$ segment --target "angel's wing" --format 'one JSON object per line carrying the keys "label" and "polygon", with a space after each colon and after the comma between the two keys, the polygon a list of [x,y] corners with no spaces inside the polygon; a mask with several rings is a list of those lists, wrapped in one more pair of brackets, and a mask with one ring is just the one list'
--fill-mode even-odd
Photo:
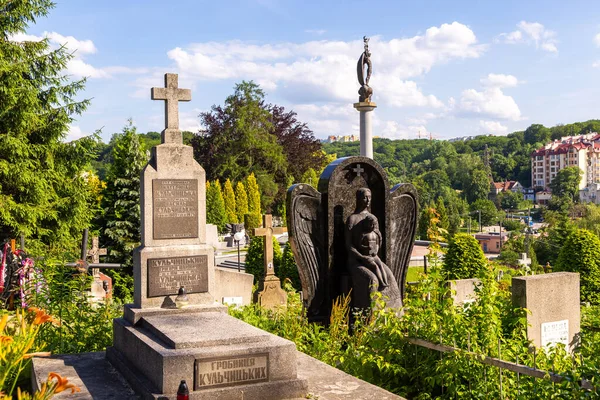
{"label": "angel's wing", "polygon": [[390,242],[390,254],[387,260],[388,265],[391,269],[399,285],[402,296],[404,296],[406,274],[412,251],[416,231],[418,211],[417,193],[415,188],[410,184],[398,184],[391,189],[387,215],[388,223],[388,239]]}
{"label": "angel's wing", "polygon": [[321,307],[324,297],[325,281],[325,274],[321,272],[323,268],[323,228],[319,220],[321,212],[321,194],[308,184],[295,184],[288,189],[287,197],[289,242],[292,247],[302,285],[303,299],[310,313],[315,312]]}

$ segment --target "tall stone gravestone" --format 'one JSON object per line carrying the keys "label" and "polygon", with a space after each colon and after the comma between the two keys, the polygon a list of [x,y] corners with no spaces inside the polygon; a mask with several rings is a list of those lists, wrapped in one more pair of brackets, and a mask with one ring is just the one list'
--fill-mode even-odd
{"label": "tall stone gravestone", "polygon": [[[226,307],[214,303],[215,281],[213,246],[206,244],[205,170],[194,160],[192,148],[183,144],[178,124],[177,102],[191,100],[190,90],[178,89],[177,74],[165,74],[165,88],[152,88],[152,99],[166,100],[166,125],[162,135],[162,143],[153,148],[151,160],[142,172],[141,185],[142,245],[134,251],[134,304],[125,305],[124,317],[114,320],[114,339],[112,348],[107,349],[107,359],[122,372],[136,392],[144,398],[174,399],[181,380],[186,380],[191,390],[189,399],[241,398],[250,399],[302,397],[306,392],[306,381],[296,378],[296,349],[293,343],[253,327],[226,314]],[[188,294],[180,292],[183,287]]]}
{"label": "tall stone gravestone", "polygon": [[527,332],[528,339],[537,347],[549,347],[561,342],[566,348],[572,350],[577,345],[577,341],[580,330],[580,278],[578,273],[564,272],[553,273],[516,277],[512,278],[512,299],[515,306],[528,309],[527,321],[528,325]]}

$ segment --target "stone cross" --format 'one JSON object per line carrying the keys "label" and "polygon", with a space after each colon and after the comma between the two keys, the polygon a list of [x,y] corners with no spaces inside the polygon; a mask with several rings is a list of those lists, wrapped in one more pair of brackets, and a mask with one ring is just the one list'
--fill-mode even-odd
{"label": "stone cross", "polygon": [[[107,249],[103,248],[99,248],[99,239],[96,235],[92,239],[92,247],[88,251],[86,256],[91,257],[93,263],[100,263],[99,256],[103,255],[107,255]],[[92,275],[96,276],[100,273],[98,268],[92,268]]]}
{"label": "stone cross", "polygon": [[280,279],[274,274],[273,255],[273,234],[280,234],[286,232],[287,228],[274,228],[272,224],[272,215],[263,215],[263,227],[254,229],[255,236],[265,236],[264,251],[265,277],[261,282],[262,290],[258,295],[258,301],[261,307],[268,309],[274,310],[278,307],[285,307],[287,304],[287,293],[281,289]]}
{"label": "stone cross", "polygon": [[179,124],[178,101],[191,101],[191,89],[178,89],[178,75],[167,73],[165,76],[165,88],[159,88],[156,87],[151,89],[151,100],[165,100],[165,134],[163,134],[163,143],[182,143],[181,134],[179,130]]}
{"label": "stone cross", "polygon": [[272,240],[273,234],[282,234],[288,230],[284,227],[278,227],[274,228],[272,224],[272,215],[267,214],[263,216],[263,228],[256,228],[254,231],[255,236],[265,236],[264,247],[264,256],[265,276],[274,275],[273,256],[273,244]]}
{"label": "stone cross", "polygon": [[364,168],[362,168],[360,164],[357,164],[356,168],[353,168],[353,170],[357,175],[358,176],[360,177],[362,172],[364,172]]}

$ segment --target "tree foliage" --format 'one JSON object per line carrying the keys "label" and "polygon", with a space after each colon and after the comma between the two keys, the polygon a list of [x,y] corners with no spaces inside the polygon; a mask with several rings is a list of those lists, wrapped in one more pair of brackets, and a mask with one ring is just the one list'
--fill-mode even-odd
{"label": "tree foliage", "polygon": [[449,244],[447,253],[444,260],[443,269],[449,279],[465,279],[474,278],[487,267],[487,260],[478,242],[473,236],[462,233],[458,233],[452,237]]}
{"label": "tree foliage", "polygon": [[283,200],[288,176],[300,177],[309,168],[320,168],[323,158],[320,143],[304,123],[298,122],[295,112],[265,102],[265,94],[256,83],[243,81],[235,86],[234,93],[226,98],[224,105],[213,105],[210,111],[199,114],[205,129],[192,140],[195,157],[205,169],[210,179],[229,179],[239,181],[253,172],[262,191],[263,209],[271,209],[273,203]]}
{"label": "tree foliage", "polygon": [[108,172],[107,185],[103,195],[102,204],[104,214],[101,220],[101,235],[102,243],[108,247],[108,254],[110,262],[118,262],[128,267],[133,266],[132,250],[140,244],[141,237],[140,226],[140,173],[147,161],[146,154],[141,144],[135,128],[130,121],[129,125],[125,126],[122,133],[114,135],[114,145],[112,155],[112,163]]}
{"label": "tree foliage", "polygon": [[246,180],[246,187],[248,195],[248,213],[253,214],[261,214],[261,195],[254,173],[251,173]]}
{"label": "tree foliage", "polygon": [[230,180],[226,179],[223,189],[223,196],[226,215],[227,223],[238,223],[238,220],[236,210],[236,203],[235,196],[232,184]]}
{"label": "tree foliage", "polygon": [[575,200],[579,198],[579,184],[583,175],[583,171],[577,166],[573,166],[560,169],[550,184],[550,188],[552,191],[553,196],[565,197],[571,200]]}
{"label": "tree foliage", "polygon": [[93,136],[69,143],[63,142],[74,116],[81,114],[89,104],[88,100],[77,100],[86,80],[72,81],[63,73],[72,55],[63,47],[51,49],[48,40],[16,42],[13,35],[26,32],[28,26],[39,18],[46,16],[54,4],[48,0],[27,1],[4,1],[0,7],[0,237],[16,237],[21,233],[26,235],[30,249],[35,246],[52,245],[62,250],[73,249],[78,245],[82,229],[87,228],[93,216],[87,210],[89,202],[93,201],[84,171],[94,157],[98,136]]}
{"label": "tree foliage", "polygon": [[235,188],[235,193],[236,213],[239,223],[244,223],[244,217],[248,212],[248,197],[246,189],[242,181],[238,181]]}
{"label": "tree foliage", "polygon": [[563,271],[576,272],[580,273],[581,285],[581,296],[582,300],[594,304],[600,304],[600,239],[591,232],[583,229],[578,229],[569,236],[560,251],[554,270],[559,271]]}
{"label": "tree foliage", "polygon": [[470,208],[473,214],[473,218],[478,219],[479,217],[478,212],[482,213],[481,214],[481,223],[483,226],[495,224],[497,221],[498,215],[498,211],[492,201],[485,199],[487,200],[478,200],[471,204]]}
{"label": "tree foliage", "polygon": [[219,231],[222,233],[227,222],[227,217],[220,181],[216,180],[211,183],[207,182],[206,203],[207,210],[206,213],[206,219],[208,224],[213,224],[217,226]]}

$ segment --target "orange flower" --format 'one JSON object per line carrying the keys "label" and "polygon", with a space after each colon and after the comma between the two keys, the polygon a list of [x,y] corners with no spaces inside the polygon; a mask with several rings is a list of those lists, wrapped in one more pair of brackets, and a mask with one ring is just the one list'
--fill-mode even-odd
{"label": "orange flower", "polygon": [[53,317],[48,314],[45,313],[45,311],[35,307],[29,307],[28,311],[37,313],[36,314],[36,315],[33,322],[34,325],[39,325],[48,322],[57,322]]}
{"label": "orange flower", "polygon": [[58,379],[56,385],[54,389],[54,393],[59,393],[65,390],[70,389],[71,389],[71,393],[80,392],[80,388],[76,387],[74,384],[68,383],[68,380],[65,376],[64,378],[57,373],[53,372],[50,372],[48,376],[48,381],[52,380],[54,378]]}
{"label": "orange flower", "polygon": [[0,344],[9,343],[13,342],[13,338],[9,336],[4,336],[0,335]]}

